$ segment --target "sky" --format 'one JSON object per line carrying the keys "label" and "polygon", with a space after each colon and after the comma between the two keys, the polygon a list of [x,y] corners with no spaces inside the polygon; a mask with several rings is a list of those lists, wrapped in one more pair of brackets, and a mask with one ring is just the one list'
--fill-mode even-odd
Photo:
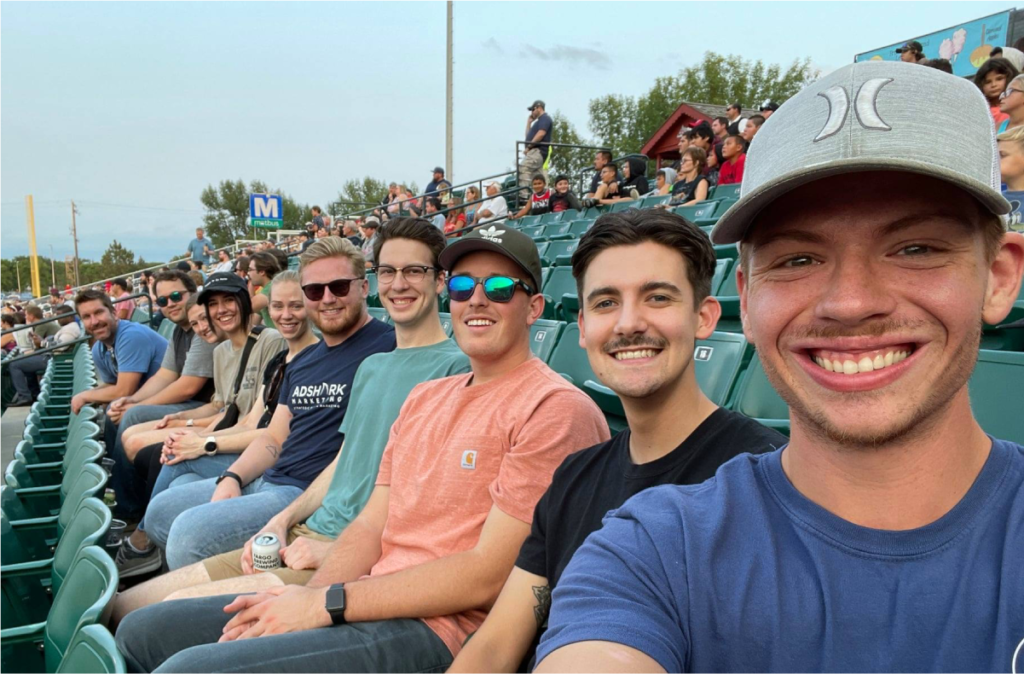
{"label": "sky", "polygon": [[[201,191],[226,179],[261,180],[302,202],[324,204],[336,198],[343,181],[368,175],[388,181],[428,183],[432,167],[445,164],[445,4],[441,2],[187,2],[48,3],[0,2],[0,254],[6,257],[28,253],[24,196],[34,195],[38,253],[60,259],[72,253],[70,199],[77,201],[80,256],[97,260],[113,238],[152,262],[183,253],[202,217]],[[856,2],[836,3],[456,2],[454,9],[454,182],[467,181],[514,166],[515,141],[524,134],[528,103],[539,98],[568,117],[586,137],[588,100],[611,93],[637,96],[646,92],[657,78],[696,63],[709,50],[787,65],[806,56],[825,73],[853,61],[853,55],[1014,7],[1006,2]]]}

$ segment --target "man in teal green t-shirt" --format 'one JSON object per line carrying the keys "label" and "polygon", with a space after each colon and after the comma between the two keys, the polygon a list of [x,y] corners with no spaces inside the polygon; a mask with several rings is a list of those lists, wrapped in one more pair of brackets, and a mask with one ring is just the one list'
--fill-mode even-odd
{"label": "man in teal green t-shirt", "polygon": [[[198,597],[257,590],[287,584],[304,584],[318,568],[332,542],[361,511],[371,494],[391,428],[411,390],[420,383],[470,371],[469,359],[442,328],[438,312],[438,297],[445,287],[444,273],[436,262],[445,245],[444,234],[426,220],[415,218],[395,218],[377,236],[375,261],[381,301],[395,323],[396,350],[371,356],[362,362],[354,379],[348,410],[340,430],[344,441],[337,457],[294,502],[273,518],[240,550],[225,553],[155,578],[133,590],[133,609],[170,598]],[[285,547],[281,549],[282,568],[264,573],[253,573],[251,553],[252,540],[267,533],[275,534]]]}

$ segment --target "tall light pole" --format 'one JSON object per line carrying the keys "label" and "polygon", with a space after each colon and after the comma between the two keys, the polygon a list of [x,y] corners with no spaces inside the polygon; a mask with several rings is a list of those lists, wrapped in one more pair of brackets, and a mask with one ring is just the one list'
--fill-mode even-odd
{"label": "tall light pole", "polygon": [[56,288],[57,286],[55,278],[55,266],[53,246],[52,244],[48,244],[51,252],[51,279],[52,283],[51,287]]}
{"label": "tall light pole", "polygon": [[448,180],[452,181],[453,113],[453,0],[447,0],[447,56],[446,79],[446,174]]}
{"label": "tall light pole", "polygon": [[76,220],[77,210],[73,200],[71,201],[72,223],[72,234],[74,245],[74,265],[73,269],[74,273],[74,284],[76,288],[80,286],[79,269],[78,243],[76,227]]}

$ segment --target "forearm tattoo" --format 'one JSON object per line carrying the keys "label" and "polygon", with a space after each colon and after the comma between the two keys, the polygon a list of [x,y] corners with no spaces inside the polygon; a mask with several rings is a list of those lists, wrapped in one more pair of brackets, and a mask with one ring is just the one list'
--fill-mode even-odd
{"label": "forearm tattoo", "polygon": [[542,586],[533,586],[532,591],[538,603],[534,608],[535,619],[537,624],[538,629],[543,628],[546,623],[551,606],[551,590],[549,585]]}
{"label": "forearm tattoo", "polygon": [[278,445],[272,442],[268,442],[265,446],[265,448],[275,459],[278,457],[280,449]]}

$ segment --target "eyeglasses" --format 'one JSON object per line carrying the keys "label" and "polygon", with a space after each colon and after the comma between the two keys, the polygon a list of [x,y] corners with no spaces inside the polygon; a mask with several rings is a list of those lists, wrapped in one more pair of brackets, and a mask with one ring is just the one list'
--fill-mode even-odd
{"label": "eyeglasses", "polygon": [[325,293],[325,288],[329,288],[333,296],[340,298],[347,296],[353,281],[361,281],[366,279],[358,278],[351,279],[336,279],[327,283],[312,283],[301,286],[303,292],[306,298],[312,301],[320,301],[323,297]]}
{"label": "eyeglasses", "polygon": [[437,267],[418,265],[413,265],[400,268],[396,268],[388,266],[377,266],[372,268],[376,274],[379,283],[390,284],[394,281],[398,273],[401,273],[407,282],[415,284],[423,280],[429,271],[433,270],[437,272]]}
{"label": "eyeglasses", "polygon": [[172,291],[169,295],[163,296],[157,296],[156,301],[157,305],[161,307],[166,307],[171,302],[178,303],[184,298],[184,294],[180,291]]}
{"label": "eyeglasses", "polygon": [[1000,100],[1006,99],[1013,93],[1024,93],[1024,90],[1012,88],[1008,88],[999,96]]}
{"label": "eyeglasses", "polygon": [[483,285],[485,295],[491,302],[506,303],[512,300],[517,286],[521,287],[529,295],[535,293],[530,286],[521,280],[505,276],[493,276],[485,278],[479,278],[466,275],[458,275],[450,278],[447,284],[449,296],[452,301],[468,301],[473,295],[478,284]]}

